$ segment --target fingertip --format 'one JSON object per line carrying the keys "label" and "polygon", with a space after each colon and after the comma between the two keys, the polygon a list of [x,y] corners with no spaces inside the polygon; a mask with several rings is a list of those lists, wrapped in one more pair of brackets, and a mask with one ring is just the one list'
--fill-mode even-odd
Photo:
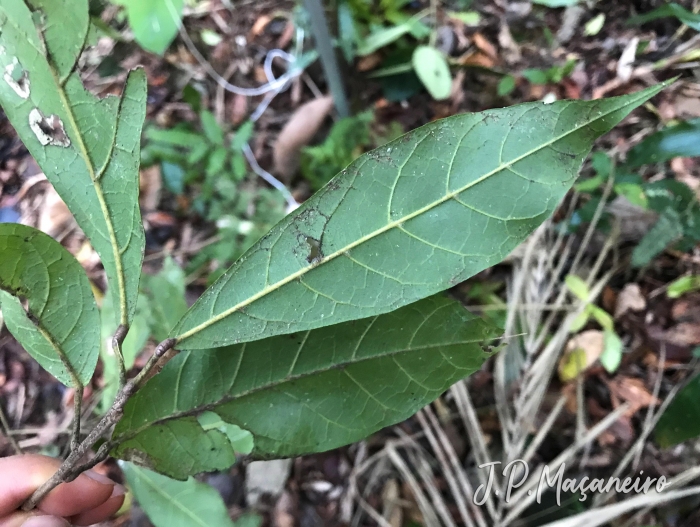
{"label": "fingertip", "polygon": [[0,474],[4,477],[0,478],[0,518],[10,513],[16,509],[42,484],[51,477],[60,466],[60,460],[46,456],[34,454],[27,454],[0,458]]}
{"label": "fingertip", "polygon": [[71,527],[69,522],[65,519],[54,516],[33,516],[23,523],[22,522],[21,527]]}
{"label": "fingertip", "polygon": [[114,486],[113,492],[109,499],[101,505],[91,510],[86,511],[71,518],[72,524],[79,527],[92,525],[101,522],[114,515],[122,506],[125,500],[126,490],[123,486],[118,484]]}
{"label": "fingertip", "polygon": [[79,475],[73,482],[63,483],[50,492],[39,504],[37,508],[47,514],[66,517],[74,516],[98,507],[107,501],[112,495],[116,484],[112,480],[91,471]]}
{"label": "fingertip", "polygon": [[14,514],[8,518],[0,519],[0,527],[71,527],[69,522],[63,518],[38,514],[34,512],[21,512]]}

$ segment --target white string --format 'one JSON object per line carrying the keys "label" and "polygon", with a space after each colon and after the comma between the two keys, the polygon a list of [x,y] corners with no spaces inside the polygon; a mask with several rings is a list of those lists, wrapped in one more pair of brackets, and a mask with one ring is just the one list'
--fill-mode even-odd
{"label": "white string", "polygon": [[[251,122],[255,122],[259,119],[275,97],[288,89],[294,79],[303,73],[303,68],[295,67],[298,59],[303,49],[304,33],[303,28],[297,28],[296,43],[296,54],[292,55],[278,48],[267,51],[263,67],[268,82],[256,88],[244,88],[231,84],[217,72],[196,47],[181,22],[178,14],[173,5],[171,0],[165,0],[171,15],[178,25],[178,31],[186,46],[190,52],[213,80],[225,90],[235,94],[250,97],[265,95],[250,117]],[[281,193],[287,202],[287,213],[297,208],[299,204],[285,185],[271,174],[260,167],[248,143],[244,143],[243,152],[252,169],[256,174]],[[277,79],[272,70],[272,64],[275,57],[287,61],[287,70]]]}

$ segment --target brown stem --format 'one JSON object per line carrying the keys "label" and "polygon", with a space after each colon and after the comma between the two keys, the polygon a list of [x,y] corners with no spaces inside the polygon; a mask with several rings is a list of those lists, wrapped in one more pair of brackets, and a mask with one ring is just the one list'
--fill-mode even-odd
{"label": "brown stem", "polygon": [[70,447],[72,451],[78,448],[80,441],[82,404],[84,393],[84,387],[76,387],[74,394],[74,406],[73,427]]}
{"label": "brown stem", "polygon": [[[76,468],[77,464],[103,435],[121,419],[125,405],[129,399],[145,382],[149,373],[156,365],[159,359],[177,343],[176,339],[170,338],[158,344],[152,356],[139,374],[124,385],[118,393],[112,406],[95,427],[80,444],[71,453],[49,480],[37,489],[34,493],[22,506],[22,510],[30,511],[52,490],[61,483],[74,479],[82,472],[78,470],[89,466],[92,461]],[[96,457],[106,458],[110,449],[109,442],[99,449]]]}

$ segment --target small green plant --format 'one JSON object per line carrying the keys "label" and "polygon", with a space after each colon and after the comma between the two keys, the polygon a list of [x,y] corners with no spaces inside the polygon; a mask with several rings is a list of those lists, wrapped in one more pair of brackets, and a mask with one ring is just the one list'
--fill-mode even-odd
{"label": "small green plant", "polygon": [[[488,342],[499,336],[502,330],[472,314],[442,292],[502,260],[552,213],[573,184],[582,163],[597,138],[662,89],[664,84],[629,95],[605,100],[534,103],[456,116],[430,123],[359,157],[246,251],[176,322],[182,309],[160,291],[171,287],[181,294],[181,285],[141,277],[145,237],[138,206],[138,175],[142,124],[145,118],[146,77],[140,68],[130,73],[121,97],[97,98],[85,90],[76,67],[89,27],[87,0],[67,0],[59,10],[53,2],[0,0],[0,67],[8,73],[0,82],[0,103],[20,137],[72,212],[104,263],[115,329],[103,359],[116,370],[117,390],[112,403],[92,429],[84,431],[78,410],[68,453],[58,471],[23,506],[29,510],[53,488],[111,455],[144,468],[124,467],[135,489],[154,487],[138,478],[161,481],[148,470],[183,481],[197,473],[228,468],[235,462],[243,430],[252,437],[252,456],[268,458],[287,457],[328,450],[363,438],[381,428],[402,421],[483,364]],[[27,351],[62,382],[76,389],[76,406],[93,374],[101,347],[97,304],[80,264],[53,239],[29,227],[1,224],[0,229],[0,301],[6,325]],[[129,375],[124,351],[126,339],[144,316],[150,332],[164,337],[139,373]],[[229,160],[230,146],[221,132],[203,122],[206,139],[200,149]],[[139,309],[139,297],[151,294],[162,310],[148,314]],[[184,493],[194,492],[190,481],[171,484]],[[154,499],[145,489],[139,499]],[[100,444],[87,463],[83,460]]]}
{"label": "small green plant", "polygon": [[175,195],[186,196],[191,202],[191,206],[202,218],[216,225],[218,241],[203,248],[190,263],[188,273],[196,273],[206,265],[213,282],[227,267],[284,216],[285,200],[275,191],[257,188],[245,180],[249,173],[243,150],[253,132],[253,123],[249,121],[240,126],[235,132],[229,133],[220,126],[211,113],[205,110],[200,113],[200,128],[183,123],[171,129],[147,127],[144,134],[145,140],[141,158],[144,166],[159,164],[165,187]]}
{"label": "small green plant", "polygon": [[[435,100],[447,99],[451,94],[452,78],[448,57],[434,45],[435,32],[421,20],[429,13],[428,9],[412,15],[406,13],[406,7],[410,2],[403,0],[380,1],[377,9],[360,0],[349,0],[339,3],[338,18],[341,36],[340,43],[348,62],[359,56],[366,56],[382,50],[386,56],[383,67],[372,73],[369,77],[381,79],[387,97],[391,99],[407,98],[422,85]],[[469,25],[478,25],[481,16],[476,12],[448,12],[448,16]],[[432,35],[429,45],[423,43]]]}
{"label": "small green plant", "polygon": [[613,177],[612,195],[624,196],[630,203],[658,213],[658,220],[635,248],[632,254],[632,265],[637,268],[647,265],[659,254],[670,247],[685,252],[692,250],[700,240],[700,205],[694,192],[684,183],[671,179],[648,182],[636,170],[643,165],[666,162],[675,157],[691,157],[700,155],[700,120],[694,120],[670,126],[649,136],[629,152],[627,160],[623,165],[615,166],[607,154],[600,152],[594,153],[591,161],[595,175],[574,185],[575,190],[592,194],[592,199],[575,214],[575,225],[590,221],[602,198],[604,185]]}
{"label": "small green plant", "polygon": [[[576,66],[576,60],[570,59],[564,64],[559,66],[555,65],[547,69],[531,68],[522,71],[519,76],[525,79],[532,84],[536,85],[557,84],[565,78],[569,77]],[[498,94],[502,96],[508,95],[514,91],[517,85],[516,75],[505,75],[498,84]]]}
{"label": "small green plant", "polygon": [[599,358],[600,362],[609,373],[614,373],[618,368],[622,360],[623,346],[622,341],[615,330],[613,317],[608,312],[590,302],[590,290],[586,282],[576,275],[568,275],[565,279],[566,286],[571,292],[575,296],[584,303],[584,309],[572,323],[570,330],[573,333],[580,332],[591,320],[595,320],[603,329],[604,344],[602,353]]}
{"label": "small green plant", "polygon": [[314,191],[318,190],[330,181],[335,175],[368,149],[380,147],[404,134],[400,124],[393,122],[381,133],[373,129],[374,116],[372,111],[367,111],[352,117],[341,119],[334,124],[327,138],[320,145],[303,148],[301,160],[301,172]]}

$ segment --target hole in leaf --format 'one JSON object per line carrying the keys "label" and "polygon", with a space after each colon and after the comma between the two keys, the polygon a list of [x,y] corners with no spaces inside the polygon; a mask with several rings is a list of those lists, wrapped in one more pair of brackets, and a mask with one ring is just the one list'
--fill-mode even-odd
{"label": "hole in leaf", "polygon": [[42,145],[49,145],[67,147],[71,144],[70,140],[65,132],[63,123],[57,115],[53,114],[46,118],[38,108],[33,108],[29,115],[29,125],[35,135]]}
{"label": "hole in leaf", "polygon": [[15,56],[12,62],[5,67],[3,78],[7,84],[11,87],[16,94],[23,99],[27,99],[30,94],[30,83],[27,71],[22,68]]}
{"label": "hole in leaf", "polygon": [[321,249],[320,242],[314,238],[308,236],[304,239],[309,248],[309,253],[306,259],[310,263],[315,263],[324,257]]}

